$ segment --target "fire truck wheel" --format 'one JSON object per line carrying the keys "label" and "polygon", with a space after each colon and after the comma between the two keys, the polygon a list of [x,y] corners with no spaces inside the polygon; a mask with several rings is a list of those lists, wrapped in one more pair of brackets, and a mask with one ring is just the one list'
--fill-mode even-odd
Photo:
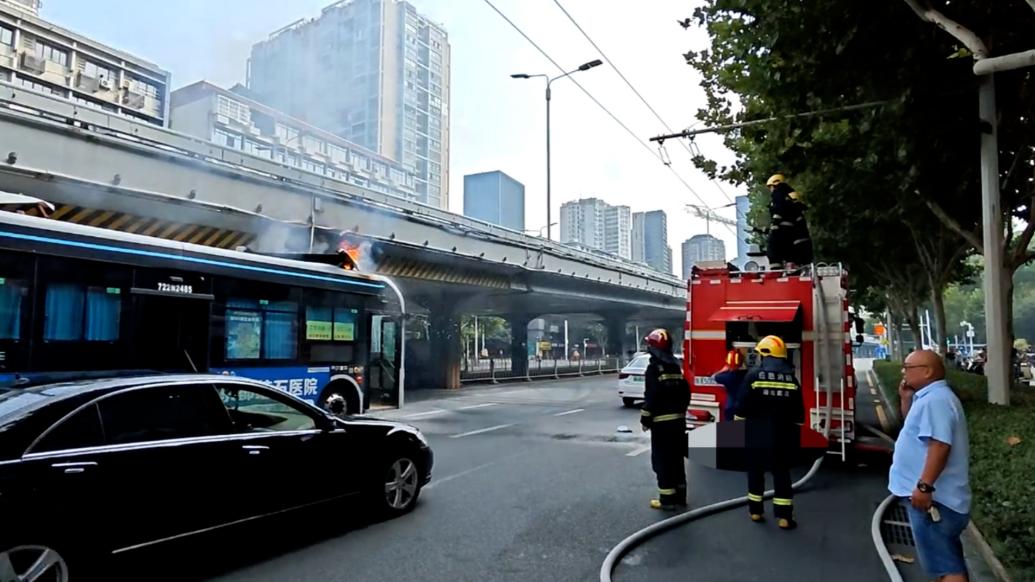
{"label": "fire truck wheel", "polygon": [[624,407],[633,407],[635,403],[635,399],[626,397],[622,399],[622,400]]}

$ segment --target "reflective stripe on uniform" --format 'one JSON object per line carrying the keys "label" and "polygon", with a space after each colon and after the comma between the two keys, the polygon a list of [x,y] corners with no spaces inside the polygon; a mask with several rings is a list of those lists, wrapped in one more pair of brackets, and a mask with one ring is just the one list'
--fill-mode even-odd
{"label": "reflective stripe on uniform", "polygon": [[654,422],[661,422],[673,420],[677,420],[685,418],[685,414],[681,414],[675,413],[677,414],[672,414],[660,415],[654,418]]}
{"label": "reflective stripe on uniform", "polygon": [[678,491],[674,488],[659,488],[658,490],[661,495],[675,495]]}
{"label": "reflective stripe on uniform", "polygon": [[751,388],[771,388],[793,390],[797,389],[797,385],[790,382],[768,381],[756,381],[751,383]]}
{"label": "reflective stripe on uniform", "polygon": [[663,374],[658,377],[658,381],[666,381],[679,380],[683,379],[683,374]]}
{"label": "reflective stripe on uniform", "polygon": [[651,416],[651,412],[650,411],[641,409],[641,416],[644,417],[649,417]]}
{"label": "reflective stripe on uniform", "polygon": [[774,505],[781,506],[792,506],[792,499],[778,498],[774,498],[773,501]]}
{"label": "reflective stripe on uniform", "polygon": [[745,417],[734,415],[734,420],[736,421],[741,420],[745,420]]}
{"label": "reflective stripe on uniform", "polygon": [[763,500],[763,496],[750,493],[749,492],[747,496],[750,502],[762,502]]}

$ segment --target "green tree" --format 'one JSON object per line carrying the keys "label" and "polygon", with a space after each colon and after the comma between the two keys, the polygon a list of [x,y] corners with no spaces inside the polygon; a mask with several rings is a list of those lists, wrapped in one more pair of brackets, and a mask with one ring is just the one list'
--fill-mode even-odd
{"label": "green tree", "polygon": [[[687,54],[688,62],[700,73],[708,101],[698,117],[712,126],[755,120],[772,120],[724,133],[725,144],[738,155],[732,166],[722,167],[700,155],[694,163],[710,173],[738,183],[760,184],[768,174],[782,170],[805,195],[818,258],[845,262],[851,270],[857,291],[872,287],[879,291],[861,294],[871,298],[881,296],[914,327],[919,304],[933,302],[942,339],[948,336],[948,317],[939,306],[946,285],[966,275],[963,260],[975,244],[980,221],[978,161],[977,82],[967,59],[946,58],[960,53],[952,38],[917,19],[904,2],[868,3],[845,0],[825,0],[804,4],[797,0],[708,0],[694,15],[712,36],[709,49]],[[1032,191],[1015,170],[1032,159],[1023,125],[1029,123],[1032,100],[1020,101],[1028,82],[1011,77],[1006,83],[1005,110],[1014,122],[1000,134],[1010,169],[1005,190],[1018,190],[1003,206],[1028,218]],[[1007,0],[959,8],[986,17],[981,21],[1008,39],[1003,48],[1030,42],[1032,14],[1023,0]],[[755,187],[752,197],[757,209],[767,200],[763,189]],[[834,114],[801,117],[798,112],[838,109]],[[882,105],[846,111],[845,105],[875,102]],[[916,278],[925,290],[918,294]]]}

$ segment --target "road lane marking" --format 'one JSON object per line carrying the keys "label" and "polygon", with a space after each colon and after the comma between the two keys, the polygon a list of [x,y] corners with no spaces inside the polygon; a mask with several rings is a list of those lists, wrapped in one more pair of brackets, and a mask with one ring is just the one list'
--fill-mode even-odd
{"label": "road lane marking", "polygon": [[436,409],[428,411],[403,416],[400,418],[407,419],[413,419],[426,417],[441,414],[448,412],[447,410],[443,409]]}
{"label": "road lane marking", "polygon": [[510,427],[515,425],[511,424],[503,424],[467,432],[454,435],[449,436],[454,439],[490,432]]}
{"label": "road lane marking", "polygon": [[626,454],[626,456],[632,457],[637,456],[641,454],[651,450],[651,445],[644,445]]}
{"label": "road lane marking", "polygon": [[889,432],[889,427],[888,420],[881,405],[875,406],[875,407],[875,408],[879,421],[884,432]]}
{"label": "road lane marking", "polygon": [[456,410],[468,410],[489,407],[499,405],[494,402],[489,402],[491,403],[486,403],[466,406],[460,407]]}
{"label": "road lane marking", "polygon": [[501,461],[491,461],[457,473],[438,479],[433,479],[431,483],[424,487],[425,490],[430,489],[441,484],[467,475],[474,472],[496,464]]}
{"label": "road lane marking", "polygon": [[871,386],[870,389],[871,394],[876,396],[878,393],[876,389]]}
{"label": "road lane marking", "polygon": [[584,411],[586,409],[578,408],[580,409],[575,409],[559,413],[554,414],[553,416],[557,417],[562,416],[579,413],[580,412]]}

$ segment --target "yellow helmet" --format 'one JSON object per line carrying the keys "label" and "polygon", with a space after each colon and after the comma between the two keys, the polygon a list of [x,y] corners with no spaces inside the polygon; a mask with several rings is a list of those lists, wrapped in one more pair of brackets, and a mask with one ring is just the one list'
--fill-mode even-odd
{"label": "yellow helmet", "polygon": [[770,335],[763,338],[756,344],[755,351],[763,356],[774,357],[784,359],[787,357],[787,350],[785,342],[779,337],[774,335]]}
{"label": "yellow helmet", "polygon": [[766,181],[766,186],[771,188],[778,184],[785,182],[785,177],[781,174],[774,174]]}

